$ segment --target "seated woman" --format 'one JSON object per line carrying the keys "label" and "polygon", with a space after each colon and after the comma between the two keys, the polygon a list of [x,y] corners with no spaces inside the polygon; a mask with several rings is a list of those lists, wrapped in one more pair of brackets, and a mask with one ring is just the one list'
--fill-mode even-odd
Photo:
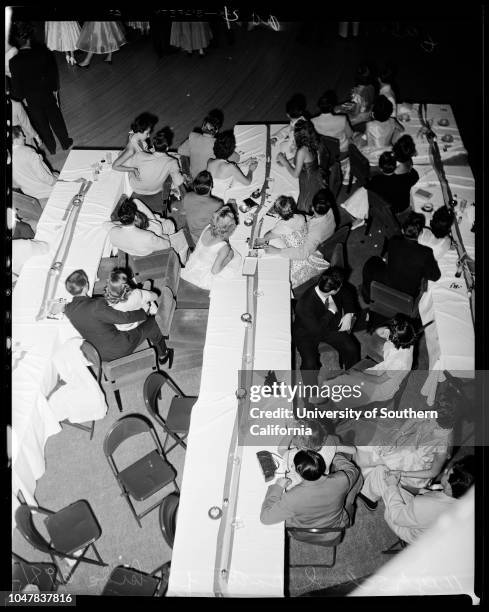
{"label": "seated woman", "polygon": [[290,272],[292,288],[297,287],[329,267],[329,263],[323,258],[317,247],[335,232],[335,221],[333,212],[334,198],[329,189],[322,189],[313,198],[313,215],[306,223],[303,215],[296,214],[296,205],[294,199],[288,196],[279,196],[275,203],[274,208],[281,218],[277,223],[274,228],[265,234],[264,239],[279,239],[285,248],[270,245],[264,248],[267,254],[276,254],[291,260]]}
{"label": "seated woman", "polygon": [[211,290],[213,278],[225,278],[229,279],[238,276],[241,271],[241,257],[239,253],[235,252],[229,243],[229,239],[236,228],[237,222],[234,210],[229,206],[225,205],[213,214],[209,225],[204,229],[194,250],[188,260],[185,267],[181,272],[181,278],[205,290]]}
{"label": "seated woman", "polygon": [[331,464],[337,452],[348,454],[352,455],[356,453],[356,447],[352,445],[346,445],[342,444],[339,437],[328,433],[323,425],[316,420],[308,419],[298,419],[297,426],[303,426],[304,430],[309,429],[313,432],[309,435],[297,435],[290,437],[283,437],[280,442],[277,448],[277,453],[283,457],[288,478],[292,481],[288,488],[291,488],[300,482],[294,466],[294,458],[297,453],[302,450],[312,450],[317,452],[323,457],[326,467],[326,473],[329,473]]}
{"label": "seated woman", "polygon": [[[364,369],[365,362],[361,362],[342,375],[328,380],[327,374],[322,367],[318,377],[318,385],[341,385],[358,386],[362,389],[360,396],[341,399],[339,409],[343,407],[354,408],[376,402],[389,400],[394,396],[404,378],[408,375],[412,367],[414,346],[416,339],[416,334],[412,322],[404,315],[398,314],[385,325],[376,330],[375,334],[384,340],[382,350],[383,358],[381,362]],[[324,399],[320,398],[311,399],[311,403],[322,403]],[[357,370],[359,366],[363,370]]]}
{"label": "seated woman", "polygon": [[374,467],[378,465],[386,465],[389,469],[400,473],[401,484],[419,488],[425,487],[431,479],[438,475],[449,457],[449,452],[453,442],[453,430],[457,420],[457,414],[461,413],[463,407],[454,404],[453,396],[443,395],[433,407],[437,413],[437,418],[407,419],[400,425],[392,423],[388,431],[384,426],[374,437],[368,446],[358,446],[355,461],[361,469],[364,476]]}
{"label": "seated woman", "polygon": [[299,212],[303,212],[309,214],[311,210],[313,197],[319,190],[325,186],[318,160],[318,150],[319,144],[318,135],[315,130],[313,125],[310,121],[300,120],[295,124],[294,131],[294,137],[297,149],[293,165],[282,152],[277,155],[277,163],[284,166],[293,177],[299,179],[299,195],[297,203],[297,208]]}
{"label": "seated woman", "polygon": [[158,122],[158,117],[148,112],[144,112],[136,117],[132,124],[129,133],[128,143],[122,152],[112,164],[112,169],[121,172],[129,172],[139,179],[139,170],[135,165],[125,165],[136,153],[150,150],[149,138],[155,126]]}
{"label": "seated woman", "polygon": [[373,106],[372,115],[373,119],[367,122],[365,134],[362,138],[366,140],[366,145],[362,145],[361,141],[357,140],[358,146],[362,147],[362,153],[368,158],[371,163],[375,163],[382,149],[390,148],[396,141],[399,137],[404,128],[397,120],[391,116],[393,108],[392,104],[384,95],[378,96]]}
{"label": "seated woman", "polygon": [[[114,268],[110,274],[104,291],[104,295],[106,303],[113,308],[120,311],[125,312],[142,309],[151,315],[155,315],[157,308],[156,300],[159,298],[156,293],[135,287],[127,270],[120,268]],[[132,322],[134,323],[116,324],[116,328],[121,331],[126,331],[134,328],[138,326],[140,322]]]}
{"label": "seated woman", "polygon": [[172,220],[159,218],[146,206],[140,200],[127,198],[121,205],[117,213],[118,222],[105,222],[104,226],[109,230],[109,236],[112,246],[130,255],[137,256],[145,256],[157,251],[169,249],[172,245],[168,236],[176,231]]}
{"label": "seated woman", "polygon": [[129,183],[133,190],[132,197],[140,199],[154,212],[163,213],[163,195],[162,191],[164,182],[170,177],[173,186],[179,190],[181,198],[185,195],[184,177],[181,173],[178,160],[167,153],[170,137],[168,128],[164,128],[156,133],[153,142],[154,151],[148,150],[142,150],[134,153],[130,160],[131,165],[137,169],[137,174],[130,174]]}
{"label": "seated woman", "polygon": [[433,216],[430,222],[430,228],[425,227],[418,237],[418,243],[431,248],[434,256],[437,261],[441,259],[449,250],[451,245],[451,238],[450,236],[451,228],[454,222],[454,214],[447,207],[443,206],[434,212]]}
{"label": "seated woman", "polygon": [[226,193],[232,186],[234,182],[244,185],[251,185],[254,172],[259,164],[256,159],[250,157],[247,175],[245,176],[237,164],[229,160],[235,151],[236,147],[236,142],[235,137],[232,131],[226,131],[217,135],[213,148],[215,158],[209,160],[207,164],[207,169],[211,174],[213,178],[213,196],[221,199],[227,201]]}

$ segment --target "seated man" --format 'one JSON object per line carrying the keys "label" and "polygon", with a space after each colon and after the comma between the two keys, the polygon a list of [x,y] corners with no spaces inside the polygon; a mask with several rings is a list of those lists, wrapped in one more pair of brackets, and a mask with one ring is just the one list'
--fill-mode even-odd
{"label": "seated man", "polygon": [[[195,179],[200,172],[206,169],[209,159],[214,157],[213,146],[214,148],[215,138],[222,126],[222,117],[215,114],[210,113],[204,119],[202,125],[202,134],[192,130],[187,139],[182,143],[178,149],[179,154],[190,158],[190,170],[191,176]],[[235,151],[228,160],[232,162],[239,162],[239,156]]]}
{"label": "seated man", "polygon": [[320,113],[317,117],[313,117],[311,120],[318,134],[338,139],[340,149],[341,159],[347,156],[349,144],[353,135],[353,132],[346,115],[339,114],[339,115],[334,114],[334,110],[338,103],[335,90],[328,90],[319,98],[318,105]]}
{"label": "seated man", "polygon": [[153,212],[163,213],[163,196],[162,191],[164,183],[169,176],[174,186],[180,189],[180,193],[183,197],[185,192],[183,176],[177,159],[167,154],[168,145],[167,130],[163,129],[156,133],[153,140],[154,152],[140,151],[133,155],[130,161],[131,165],[137,170],[137,174],[131,173],[129,177],[130,184],[134,191],[131,197],[141,199]]}
{"label": "seated man", "polygon": [[[160,364],[165,363],[171,356],[172,350],[168,348],[154,317],[148,317],[143,309],[125,312],[117,310],[107,304],[104,297],[93,298],[88,296],[89,282],[86,273],[82,270],[75,270],[65,281],[66,290],[73,296],[73,300],[65,306],[64,312],[72,324],[83,338],[93,344],[99,353],[102,360],[111,361],[131,354],[145,339],[149,340],[156,350]],[[117,324],[131,323],[143,321],[139,326],[128,331],[120,331],[116,328]]]}
{"label": "seated man", "polygon": [[326,473],[325,461],[319,453],[311,450],[300,450],[294,457],[295,470],[301,479],[300,483],[289,490],[285,491],[291,482],[289,478],[280,478],[268,488],[260,516],[261,523],[272,524],[285,521],[287,527],[319,528],[334,527],[342,528],[351,525],[354,513],[354,501],[363,484],[363,480],[358,468],[340,452],[335,454],[330,473]]}
{"label": "seated man", "polygon": [[12,181],[13,187],[21,190],[24,194],[38,199],[43,209],[47,201],[57,180],[57,176],[51,172],[44,162],[41,155],[35,151],[32,147],[26,145],[24,132],[20,126],[13,126],[12,131]]}
{"label": "seated man", "polygon": [[368,508],[373,511],[376,507],[378,498],[382,497],[385,505],[385,519],[391,529],[405,542],[412,543],[430,527],[440,515],[457,503],[457,499],[463,496],[474,482],[475,468],[473,456],[465,456],[445,470],[441,479],[442,490],[434,490],[421,489],[419,495],[413,495],[399,485],[399,473],[391,472],[384,466],[378,466],[366,477],[362,492],[359,496]]}
{"label": "seated man", "polygon": [[203,230],[210,223],[213,213],[217,211],[223,205],[223,201],[211,195],[213,184],[212,174],[205,170],[198,173],[193,183],[193,191],[187,193],[183,200],[183,207],[187,224],[192,238],[196,245]]}
{"label": "seated man", "polygon": [[154,213],[138,199],[128,199],[119,207],[118,214],[119,223],[105,222],[105,227],[110,228],[109,237],[112,245],[130,255],[137,256],[145,256],[157,251],[169,249],[171,245],[168,235],[174,233],[175,229],[172,221],[167,219],[158,219]]}
{"label": "seated man", "polygon": [[320,364],[318,347],[321,342],[327,343],[337,350],[339,354],[339,359],[344,368],[348,369],[360,360],[360,351],[358,343],[350,333],[352,326],[354,314],[357,310],[357,303],[356,294],[352,286],[344,283],[344,271],[340,268],[333,266],[324,271],[316,285],[308,289],[298,300],[295,311],[295,319],[293,327],[293,336],[294,342],[301,356],[301,369],[303,382],[307,385],[317,385],[317,373],[320,368]]}
{"label": "seated man", "polygon": [[370,300],[370,286],[372,281],[377,281],[395,289],[415,297],[419,294],[423,279],[437,281],[441,275],[438,265],[433,255],[432,249],[418,243],[418,238],[424,226],[424,215],[412,212],[402,227],[402,236],[394,236],[389,241],[387,252],[387,264],[380,256],[375,256],[368,259],[363,268],[363,275],[362,294],[367,304]]}

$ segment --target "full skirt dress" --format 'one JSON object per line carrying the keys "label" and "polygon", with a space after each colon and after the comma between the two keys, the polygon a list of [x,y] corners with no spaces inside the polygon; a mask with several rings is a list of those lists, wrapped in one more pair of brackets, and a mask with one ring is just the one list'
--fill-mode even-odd
{"label": "full skirt dress", "polygon": [[78,48],[83,51],[96,54],[104,54],[116,51],[126,43],[125,35],[123,27],[119,22],[113,21],[94,22],[89,21],[84,23],[78,42]]}

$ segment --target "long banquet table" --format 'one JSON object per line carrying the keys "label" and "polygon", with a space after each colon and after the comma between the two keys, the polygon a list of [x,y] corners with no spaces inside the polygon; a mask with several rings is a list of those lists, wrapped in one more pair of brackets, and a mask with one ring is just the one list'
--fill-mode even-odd
{"label": "long banquet table", "polygon": [[[216,592],[216,566],[219,541],[220,521],[210,519],[208,512],[211,507],[222,507],[230,443],[237,412],[238,372],[242,366],[245,326],[240,318],[247,308],[246,289],[248,280],[243,276],[230,281],[217,280],[212,287],[199,397],[192,411],[168,590],[168,596],[214,596]],[[284,524],[265,526],[259,520],[261,506],[267,487],[256,457],[257,447],[245,446],[242,451],[237,504],[232,537],[232,553],[226,588],[218,594],[237,596],[283,596],[284,556]],[[267,256],[259,258],[253,370],[291,370],[289,261],[278,257]],[[260,164],[254,174],[252,185],[232,187],[226,195],[237,200],[238,205],[256,189],[261,188],[265,180],[268,127],[264,125],[236,125],[237,150],[242,152],[242,159],[257,156]],[[265,214],[277,195],[287,193],[298,196],[298,184],[285,169],[275,164],[276,151],[271,155],[270,182],[259,217],[263,219],[262,234],[276,221]],[[232,246],[244,256],[248,251],[247,239],[251,229],[243,223],[247,215],[240,213],[240,223],[231,239]]]}
{"label": "long banquet table", "polygon": [[[13,292],[12,301],[12,342],[13,346],[12,387],[12,496],[14,509],[17,503],[16,496],[19,489],[28,503],[36,504],[35,495],[36,482],[45,471],[44,447],[47,439],[61,428],[46,399],[56,383],[57,375],[51,359],[57,350],[67,339],[80,336],[67,319],[55,320],[48,318],[37,320],[51,266],[66,227],[66,215],[73,197],[79,191],[80,183],[72,181],[81,177],[93,181],[93,165],[107,156],[104,150],[75,150],[70,152],[57,182],[39,220],[35,239],[48,242],[50,248],[47,254],[29,259],[24,265]],[[55,298],[69,298],[64,286],[65,278],[76,269],[84,269],[93,287],[101,257],[108,252],[107,230],[102,227],[103,222],[109,220],[112,211],[122,193],[127,191],[124,175],[107,168],[91,186],[81,207],[64,265],[58,279]],[[114,159],[119,151],[110,151]]]}

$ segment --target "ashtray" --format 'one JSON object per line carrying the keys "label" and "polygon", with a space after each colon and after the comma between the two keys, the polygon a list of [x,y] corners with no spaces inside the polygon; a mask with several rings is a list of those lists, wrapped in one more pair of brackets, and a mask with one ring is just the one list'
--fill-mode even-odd
{"label": "ashtray", "polygon": [[446,134],[442,136],[441,139],[443,142],[447,142],[449,143],[453,142],[454,139],[452,135],[450,134]]}
{"label": "ashtray", "polygon": [[261,190],[259,189],[257,189],[251,194],[251,198],[257,199],[259,198],[261,194]]}
{"label": "ashtray", "polygon": [[239,206],[239,210],[243,213],[247,213],[249,210],[248,206],[246,204],[242,204]]}
{"label": "ashtray", "polygon": [[420,208],[425,212],[432,212],[433,210],[433,205],[430,203],[426,203]]}
{"label": "ashtray", "polygon": [[439,118],[438,125],[443,126],[448,126],[449,124],[449,123],[448,119],[444,118],[440,119]]}

